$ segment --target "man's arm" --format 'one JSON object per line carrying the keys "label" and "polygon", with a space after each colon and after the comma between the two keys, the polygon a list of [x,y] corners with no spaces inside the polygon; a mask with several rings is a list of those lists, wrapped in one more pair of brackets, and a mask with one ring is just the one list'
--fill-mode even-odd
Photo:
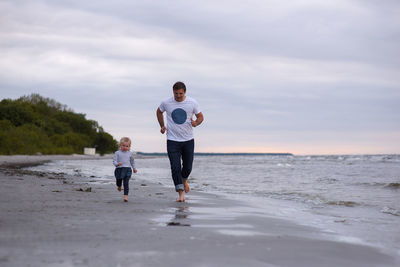
{"label": "man's arm", "polygon": [[201,111],[200,113],[196,114],[195,113],[196,119],[196,120],[191,119],[191,123],[193,127],[195,127],[199,125],[203,122],[204,118],[203,114],[202,113]]}
{"label": "man's arm", "polygon": [[164,122],[163,112],[158,108],[156,113],[157,119],[161,128],[160,131],[163,135],[165,133],[166,129]]}

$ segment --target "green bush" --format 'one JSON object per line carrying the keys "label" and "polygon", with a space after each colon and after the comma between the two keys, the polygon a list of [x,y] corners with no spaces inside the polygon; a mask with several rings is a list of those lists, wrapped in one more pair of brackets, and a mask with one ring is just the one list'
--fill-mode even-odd
{"label": "green bush", "polygon": [[75,113],[66,106],[59,103],[51,99],[42,97],[36,93],[31,95],[22,97],[16,100],[4,99],[0,102],[0,154],[10,155],[15,154],[34,154],[38,153],[47,154],[70,154],[74,153],[81,154],[84,147],[96,147],[98,152],[102,154],[113,152],[117,149],[117,141],[109,134],[105,132],[101,126],[95,121],[86,119],[84,114]]}

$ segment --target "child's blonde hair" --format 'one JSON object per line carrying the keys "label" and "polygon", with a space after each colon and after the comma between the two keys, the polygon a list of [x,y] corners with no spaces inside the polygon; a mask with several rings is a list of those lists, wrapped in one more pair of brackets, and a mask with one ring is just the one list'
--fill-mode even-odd
{"label": "child's blonde hair", "polygon": [[131,139],[128,137],[122,137],[120,140],[119,144],[121,145],[123,143],[127,143],[131,144]]}

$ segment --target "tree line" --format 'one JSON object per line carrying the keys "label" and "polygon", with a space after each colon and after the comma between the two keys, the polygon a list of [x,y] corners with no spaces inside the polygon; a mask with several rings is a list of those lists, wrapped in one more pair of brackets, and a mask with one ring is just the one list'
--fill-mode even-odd
{"label": "tree line", "polygon": [[59,103],[52,99],[43,97],[38,94],[32,94],[15,100],[7,99],[3,99],[0,103],[0,154],[6,155],[21,154],[29,155],[38,153],[45,154],[83,154],[83,147],[95,147],[98,153],[103,154],[113,152],[118,149],[117,141],[99,125],[97,121],[85,119],[85,114],[75,113],[65,105]]}

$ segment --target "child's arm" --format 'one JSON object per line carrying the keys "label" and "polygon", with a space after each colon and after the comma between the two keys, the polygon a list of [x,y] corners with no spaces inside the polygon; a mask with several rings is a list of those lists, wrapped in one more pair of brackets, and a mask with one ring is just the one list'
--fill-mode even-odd
{"label": "child's arm", "polygon": [[134,159],[133,154],[131,154],[130,161],[132,168],[134,173],[137,173],[137,170],[135,166],[135,162]]}
{"label": "child's arm", "polygon": [[116,167],[120,166],[122,164],[118,162],[118,152],[115,152],[113,158],[113,165]]}

